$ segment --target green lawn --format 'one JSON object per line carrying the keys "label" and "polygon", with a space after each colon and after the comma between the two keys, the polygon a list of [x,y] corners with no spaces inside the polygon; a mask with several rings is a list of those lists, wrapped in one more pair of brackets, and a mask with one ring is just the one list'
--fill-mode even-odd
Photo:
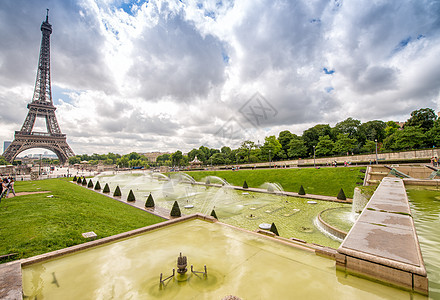
{"label": "green lawn", "polygon": [[280,183],[285,191],[298,192],[302,184],[306,193],[311,194],[333,196],[337,196],[340,189],[342,187],[347,197],[352,198],[354,189],[360,183],[362,184],[364,173],[360,173],[360,169],[365,170],[365,167],[338,167],[336,168],[324,168],[316,169],[312,168],[282,169],[262,169],[250,170],[228,171],[197,171],[185,172],[198,181],[202,181],[207,176],[217,176],[223,178],[232,185],[242,186],[245,179],[249,187],[258,187],[267,182]]}
{"label": "green lawn", "polygon": [[[163,219],[96,193],[88,189],[69,182],[64,179],[50,179],[46,180],[25,182],[18,181],[15,185],[16,192],[51,191],[47,193],[18,196],[2,200],[0,204],[0,255],[12,253],[19,253],[14,259],[28,257],[86,242],[81,233],[93,231],[97,234],[98,238],[102,238],[164,221]],[[48,198],[47,195],[53,195],[53,198]]]}

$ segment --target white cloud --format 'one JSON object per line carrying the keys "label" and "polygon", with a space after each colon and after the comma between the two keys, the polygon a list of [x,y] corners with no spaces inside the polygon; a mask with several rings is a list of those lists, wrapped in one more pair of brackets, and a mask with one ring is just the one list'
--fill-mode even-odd
{"label": "white cloud", "polygon": [[[178,149],[186,151],[204,144],[238,143],[244,139],[263,140],[265,136],[287,129],[298,134],[317,123],[336,123],[350,116],[366,121],[374,119],[407,119],[411,111],[425,107],[439,109],[440,99],[440,5],[435,1],[344,2],[340,1],[203,1],[132,1],[108,0],[46,1],[4,0],[0,9],[0,72],[1,138],[11,141],[14,130],[19,130],[27,112],[26,105],[32,98],[41,34],[39,27],[45,16],[45,7],[51,8],[49,19],[54,28],[51,38],[51,58],[52,84],[57,87],[56,95],[66,94],[56,100],[58,121],[74,151],[78,153],[98,153],[160,150],[173,151]],[[238,111],[255,92],[260,92],[278,112],[276,117],[267,119],[265,125],[256,128]],[[220,139],[216,133],[232,119],[242,127],[233,139]],[[324,68],[335,72],[326,74]]]}

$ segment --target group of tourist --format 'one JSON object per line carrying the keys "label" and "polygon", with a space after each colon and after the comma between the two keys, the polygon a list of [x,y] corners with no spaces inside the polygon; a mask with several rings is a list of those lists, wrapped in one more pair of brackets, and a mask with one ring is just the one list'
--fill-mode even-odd
{"label": "group of tourist", "polygon": [[432,156],[431,161],[432,166],[437,167],[439,166],[439,158],[437,157],[433,157]]}
{"label": "group of tourist", "polygon": [[14,179],[11,177],[4,177],[2,181],[1,182],[1,187],[0,202],[4,195],[7,199],[8,197],[10,192],[12,192],[15,197],[16,193],[15,195],[14,184]]}

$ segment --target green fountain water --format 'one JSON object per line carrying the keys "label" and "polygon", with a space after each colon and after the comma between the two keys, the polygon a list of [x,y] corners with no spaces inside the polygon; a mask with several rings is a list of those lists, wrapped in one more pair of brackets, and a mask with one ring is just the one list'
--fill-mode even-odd
{"label": "green fountain water", "polygon": [[[338,207],[350,209],[350,205],[325,201],[315,201],[317,204],[309,204],[307,199],[282,196],[271,194],[257,193],[235,190],[227,187],[227,183],[221,178],[210,177],[205,180],[223,187],[209,187],[190,184],[193,179],[186,174],[174,175],[173,180],[168,180],[164,175],[160,176],[153,173],[154,178],[150,174],[140,173],[112,175],[100,175],[94,178],[93,181],[99,180],[103,184],[108,183],[112,191],[119,185],[122,191],[122,199],[125,199],[131,188],[135,192],[137,206],[144,207],[147,196],[152,193],[156,205],[170,210],[174,201],[178,201],[182,214],[191,214],[197,212],[209,215],[214,208],[220,221],[239,227],[254,231],[263,223],[275,223],[281,236],[288,238],[294,237],[308,242],[337,248],[341,242],[322,233],[314,224],[316,217],[321,210]],[[267,189],[281,189],[277,184],[266,184]]]}
{"label": "green fountain water", "polygon": [[[192,220],[152,231],[130,238],[28,266],[22,269],[24,298],[33,299],[221,299],[227,295],[234,295],[244,299],[424,299],[424,297],[336,271],[332,260],[317,256],[312,252],[292,247],[258,235],[245,232],[217,223],[210,223],[199,220]],[[164,285],[159,283],[160,273],[167,277],[176,266],[176,259],[180,252],[188,257],[188,266],[193,265],[195,270],[201,270],[205,264],[207,268],[207,276],[198,276],[189,272],[183,276],[177,275],[172,278]]]}
{"label": "green fountain water", "polygon": [[407,186],[407,192],[410,203],[411,211],[415,225],[425,265],[428,274],[429,286],[429,296],[433,299],[440,299],[440,190],[435,188]]}

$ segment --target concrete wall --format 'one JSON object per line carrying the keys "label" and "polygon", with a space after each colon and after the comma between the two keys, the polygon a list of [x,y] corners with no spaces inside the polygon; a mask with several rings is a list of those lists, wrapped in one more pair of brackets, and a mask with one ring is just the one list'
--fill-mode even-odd
{"label": "concrete wall", "polygon": [[[423,159],[429,159],[432,157],[440,157],[440,149],[436,148],[426,150],[415,150],[402,152],[384,153],[378,153],[378,160],[400,160]],[[345,161],[355,164],[358,162],[367,162],[371,160],[373,162],[376,158],[375,152],[374,154],[353,155],[334,157],[316,158],[315,161],[316,164],[321,164],[331,163],[336,160],[337,162],[341,164]],[[270,166],[277,166],[282,167],[286,165],[291,166],[300,166],[306,164],[313,164],[314,162],[313,158],[309,159],[305,159],[282,161],[272,162]],[[262,167],[269,166],[268,162],[264,163],[246,164],[243,166],[251,166]]]}

